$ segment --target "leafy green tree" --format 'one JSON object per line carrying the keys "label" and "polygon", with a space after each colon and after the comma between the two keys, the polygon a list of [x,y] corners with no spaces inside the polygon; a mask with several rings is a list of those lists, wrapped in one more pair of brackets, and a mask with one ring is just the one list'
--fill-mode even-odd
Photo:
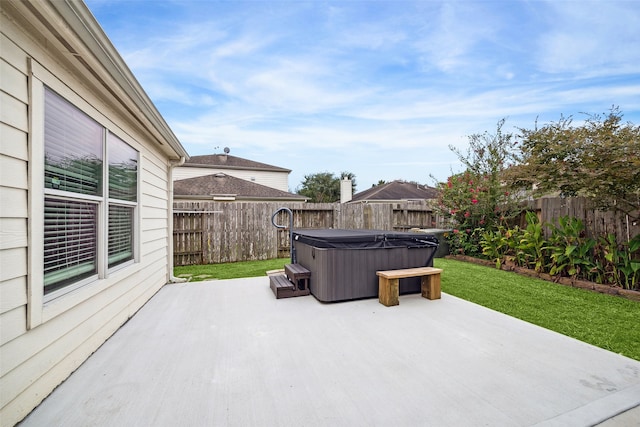
{"label": "leafy green tree", "polygon": [[332,173],[326,172],[322,172],[308,175],[305,175],[304,179],[297,191],[297,193],[308,198],[310,202],[319,203],[333,203],[340,200],[340,179],[351,179],[354,193],[356,186],[355,174],[348,172],[341,172],[340,176],[337,176]]}
{"label": "leafy green tree", "polygon": [[588,115],[586,121],[576,126],[570,116],[532,130],[521,129],[522,139],[519,164],[508,172],[506,179],[511,185],[525,189],[533,189],[536,196],[558,193],[563,196],[584,196],[590,199],[597,208],[618,210],[628,214],[637,213],[640,208],[640,126],[622,122],[622,114],[615,106],[606,116]]}

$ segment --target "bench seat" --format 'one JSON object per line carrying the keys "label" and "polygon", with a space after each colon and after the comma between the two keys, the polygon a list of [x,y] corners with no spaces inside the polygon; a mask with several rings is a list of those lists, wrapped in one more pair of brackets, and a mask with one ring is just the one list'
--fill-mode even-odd
{"label": "bench seat", "polygon": [[440,276],[443,270],[432,267],[419,267],[404,269],[377,271],[376,273],[379,278],[379,302],[386,306],[393,306],[399,304],[399,279],[413,277],[421,277],[421,293],[422,297],[432,300],[441,298]]}

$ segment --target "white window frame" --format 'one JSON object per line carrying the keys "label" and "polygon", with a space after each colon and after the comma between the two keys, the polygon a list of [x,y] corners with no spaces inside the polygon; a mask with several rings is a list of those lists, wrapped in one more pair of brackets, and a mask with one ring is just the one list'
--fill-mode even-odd
{"label": "white window frame", "polygon": [[[29,245],[29,269],[27,315],[27,327],[31,329],[57,316],[84,301],[101,292],[121,279],[122,275],[133,274],[141,268],[140,252],[141,238],[140,216],[141,206],[141,166],[142,151],[139,144],[79,95],[35,61],[29,59],[29,93],[30,97],[29,122]],[[49,88],[102,126],[103,130],[103,195],[98,197],[71,193],[52,189],[44,189],[44,170],[45,146],[44,135],[45,87]],[[80,280],[44,295],[44,204],[45,196],[82,201],[98,201],[98,229],[97,274]],[[109,198],[108,185],[108,150],[107,145],[108,133],[111,133],[137,151],[137,187],[136,202],[131,202]],[[108,269],[108,211],[110,203],[117,205],[133,206],[133,258]]]}

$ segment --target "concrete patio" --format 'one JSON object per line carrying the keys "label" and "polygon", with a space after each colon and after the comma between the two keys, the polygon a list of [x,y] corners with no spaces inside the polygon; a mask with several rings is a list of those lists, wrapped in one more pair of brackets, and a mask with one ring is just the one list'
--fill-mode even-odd
{"label": "concrete patio", "polygon": [[167,285],[22,422],[22,426],[470,426],[592,426],[607,420],[606,426],[636,425],[640,416],[640,363],[445,294],[441,300],[429,301],[417,295],[400,296],[400,306],[384,307],[375,299],[327,304],[320,303],[312,296],[275,300],[266,277]]}

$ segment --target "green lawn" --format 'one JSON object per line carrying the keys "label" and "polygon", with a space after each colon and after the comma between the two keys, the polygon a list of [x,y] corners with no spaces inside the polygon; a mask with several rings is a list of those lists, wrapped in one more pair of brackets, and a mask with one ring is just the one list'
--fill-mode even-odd
{"label": "green lawn", "polygon": [[[540,326],[640,361],[640,303],[623,298],[565,286],[496,269],[448,259],[435,259],[435,266],[444,269],[442,277],[442,290],[447,293]],[[180,267],[174,269],[175,277],[190,277],[193,281],[263,276],[267,270],[281,269],[290,259],[283,258],[273,260]]]}
{"label": "green lawn", "polygon": [[265,276],[267,271],[279,269],[283,269],[285,264],[290,262],[289,258],[271,259],[270,260],[215,264],[186,266],[174,267],[174,276],[188,278],[192,281],[197,281],[221,279],[229,279],[247,277],[254,277]]}

